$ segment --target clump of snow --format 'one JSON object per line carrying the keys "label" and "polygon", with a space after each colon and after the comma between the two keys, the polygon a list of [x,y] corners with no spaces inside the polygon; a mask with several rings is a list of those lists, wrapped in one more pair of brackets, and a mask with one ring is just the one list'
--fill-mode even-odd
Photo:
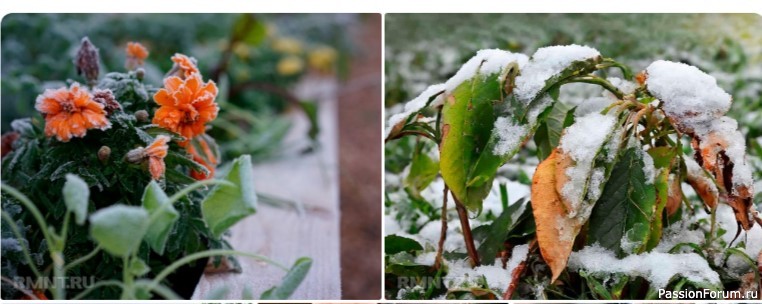
{"label": "clump of snow", "polygon": [[[388,121],[387,128],[384,137],[387,137],[395,126],[406,119],[412,114],[424,108],[431,97],[438,93],[444,91],[445,85],[443,84],[431,85],[415,98],[405,104],[402,112],[391,116]],[[441,93],[436,99],[432,101],[432,104],[442,104],[444,97]]]}
{"label": "clump of snow", "polygon": [[588,196],[591,197],[596,198],[600,197],[604,185],[605,179],[605,172],[604,168],[594,168],[590,178],[589,187],[589,191]]}
{"label": "clump of snow", "polygon": [[526,104],[530,103],[540,92],[545,87],[546,81],[559,74],[566,68],[574,62],[586,60],[600,56],[599,52],[591,47],[576,45],[552,46],[541,48],[536,51],[527,65],[521,69],[520,74],[516,79],[516,88],[514,92],[519,100]]}
{"label": "clump of snow", "polygon": [[[570,202],[572,208],[569,211],[569,217],[575,217],[580,210],[583,210],[582,205],[584,194],[588,180],[592,173],[595,156],[609,137],[613,130],[616,121],[614,117],[595,113],[592,113],[580,118],[564,132],[560,140],[559,146],[563,152],[570,156],[574,161],[574,165],[566,169],[566,174],[569,178],[569,181],[563,185],[561,193],[564,199]],[[596,200],[597,197],[588,196],[592,200]],[[583,212],[582,216],[587,216]]]}
{"label": "clump of snow", "polygon": [[496,290],[504,290],[507,285],[510,276],[505,269],[500,266],[492,265],[482,265],[472,269],[469,262],[465,260],[460,261],[454,261],[448,265],[448,274],[442,279],[446,286],[452,288],[478,285],[482,276],[486,280],[490,287]]}
{"label": "clump of snow", "polygon": [[525,125],[515,124],[512,119],[505,117],[499,117],[495,122],[493,131],[496,135],[498,140],[492,152],[497,155],[506,155],[518,149],[522,141],[528,132],[528,128]]}
{"label": "clump of snow", "polygon": [[513,275],[513,271],[518,267],[520,263],[524,262],[527,258],[529,251],[529,244],[524,244],[522,245],[518,245],[513,248],[511,257],[506,265],[506,269],[508,273],[508,283],[504,286],[503,293],[508,286],[512,283]]}
{"label": "clump of snow", "polygon": [[663,108],[666,114],[681,126],[691,130],[696,124],[701,124],[722,116],[729,110],[731,103],[731,96],[718,86],[715,78],[701,71],[696,67],[676,62],[661,60],[652,63],[646,69],[647,75],[646,84],[648,91],[664,103]]}
{"label": "clump of snow", "polygon": [[659,252],[652,252],[635,255],[630,255],[622,259],[618,259],[613,252],[596,245],[591,245],[571,254],[568,263],[568,267],[573,270],[584,270],[594,274],[624,273],[629,275],[642,277],[649,281],[654,289],[664,288],[674,276],[680,276],[694,282],[706,282],[717,285],[721,283],[718,274],[710,268],[706,260],[694,253],[671,254]]}
{"label": "clump of snow", "polygon": [[445,82],[445,89],[448,93],[453,91],[462,83],[472,78],[477,75],[485,76],[497,73],[502,73],[507,66],[513,62],[517,63],[520,68],[528,62],[528,56],[518,53],[512,53],[508,51],[497,49],[484,49],[479,51],[461,67],[455,75]]}

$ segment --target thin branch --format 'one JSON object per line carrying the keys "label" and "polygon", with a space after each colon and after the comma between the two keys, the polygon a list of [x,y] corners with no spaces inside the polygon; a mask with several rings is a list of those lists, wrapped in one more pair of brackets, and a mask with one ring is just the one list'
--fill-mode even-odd
{"label": "thin branch", "polygon": [[470,260],[472,268],[480,265],[480,262],[473,238],[472,231],[470,225],[468,216],[468,212],[462,204],[454,194],[453,197],[458,213],[466,247]]}
{"label": "thin branch", "polygon": [[437,269],[441,268],[442,262],[443,249],[447,234],[447,228],[448,224],[447,219],[447,198],[449,189],[447,185],[445,185],[444,190],[444,195],[441,216],[441,225],[440,236],[438,244],[438,248],[435,261],[434,268]]}

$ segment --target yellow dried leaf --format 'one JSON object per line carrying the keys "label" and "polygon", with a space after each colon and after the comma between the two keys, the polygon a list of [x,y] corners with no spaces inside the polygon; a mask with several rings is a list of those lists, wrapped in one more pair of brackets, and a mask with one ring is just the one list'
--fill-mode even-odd
{"label": "yellow dried leaf", "polygon": [[574,243],[574,239],[581,229],[582,223],[568,216],[568,212],[563,203],[556,189],[558,172],[565,168],[561,166],[570,164],[564,160],[558,149],[554,149],[548,158],[538,165],[533,178],[531,190],[531,200],[536,226],[537,239],[542,256],[551,269],[552,273],[552,282],[558,278],[565,268]]}

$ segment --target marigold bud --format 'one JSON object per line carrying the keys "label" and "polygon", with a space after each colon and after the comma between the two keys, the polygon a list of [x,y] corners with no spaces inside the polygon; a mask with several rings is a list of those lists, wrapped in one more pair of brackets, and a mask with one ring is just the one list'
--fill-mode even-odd
{"label": "marigold bud", "polygon": [[104,163],[106,163],[110,157],[111,151],[110,147],[106,146],[102,146],[98,151],[97,155],[98,155],[99,160]]}
{"label": "marigold bud", "polygon": [[137,79],[142,81],[144,79],[145,73],[145,69],[141,68],[137,68],[135,71]]}
{"label": "marigold bud", "polygon": [[83,75],[90,85],[94,85],[96,83],[99,73],[99,50],[91,43],[87,37],[83,37],[80,47],[76,55],[75,64],[78,75]]}
{"label": "marigold bud", "polygon": [[147,111],[143,110],[139,110],[134,113],[135,118],[140,122],[145,122],[149,121],[149,115]]}
{"label": "marigold bud", "polygon": [[115,98],[112,91],[109,89],[96,89],[93,93],[93,100],[104,105],[104,108],[109,115],[118,110],[121,110],[122,108],[118,101],[117,102]]}
{"label": "marigold bud", "polygon": [[136,164],[142,163],[145,160],[146,156],[145,150],[143,147],[139,147],[129,151],[126,155],[125,158],[128,162]]}

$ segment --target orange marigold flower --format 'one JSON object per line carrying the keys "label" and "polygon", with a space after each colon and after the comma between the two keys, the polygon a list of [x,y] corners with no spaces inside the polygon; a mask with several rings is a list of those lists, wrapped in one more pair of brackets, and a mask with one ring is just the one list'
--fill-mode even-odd
{"label": "orange marigold flower", "polygon": [[170,74],[178,73],[180,77],[185,78],[190,77],[193,73],[198,74],[200,73],[198,69],[194,58],[187,56],[183,54],[177,53],[170,58],[175,64]]}
{"label": "orange marigold flower", "polygon": [[159,135],[149,146],[144,149],[144,153],[148,159],[149,172],[154,180],[158,180],[165,172],[165,167],[164,158],[166,157],[168,150],[168,146],[167,144],[170,138],[169,136],[163,135]]}
{"label": "orange marigold flower", "polygon": [[143,65],[145,60],[149,54],[148,50],[143,45],[138,42],[128,42],[125,50],[127,55],[126,67],[130,70],[134,69],[139,66]]}
{"label": "orange marigold flower", "polygon": [[188,145],[188,151],[191,155],[193,160],[204,166],[208,171],[208,173],[203,172],[199,171],[191,170],[190,174],[194,179],[199,180],[205,180],[214,177],[215,168],[218,163],[218,161],[214,153],[206,140],[203,139],[198,141],[199,145],[201,149],[201,153],[197,150],[194,144]]}
{"label": "orange marigold flower", "polygon": [[180,143],[183,147],[192,137],[205,133],[205,124],[215,119],[218,113],[219,108],[215,101],[218,91],[214,81],[203,82],[199,73],[194,73],[184,80],[175,76],[165,77],[164,86],[154,96],[154,100],[160,105],[151,122],[185,137],[184,141]]}
{"label": "orange marigold flower", "polygon": [[57,139],[63,142],[67,142],[73,137],[84,137],[88,129],[97,129],[104,130],[110,128],[111,124],[106,117],[106,112],[103,104],[97,103],[85,88],[81,88],[78,83],[74,83],[69,89],[65,87],[57,89],[48,89],[42,94],[37,97],[35,107],[38,111],[42,113],[46,120],[45,129],[45,136],[50,137],[55,135]]}

